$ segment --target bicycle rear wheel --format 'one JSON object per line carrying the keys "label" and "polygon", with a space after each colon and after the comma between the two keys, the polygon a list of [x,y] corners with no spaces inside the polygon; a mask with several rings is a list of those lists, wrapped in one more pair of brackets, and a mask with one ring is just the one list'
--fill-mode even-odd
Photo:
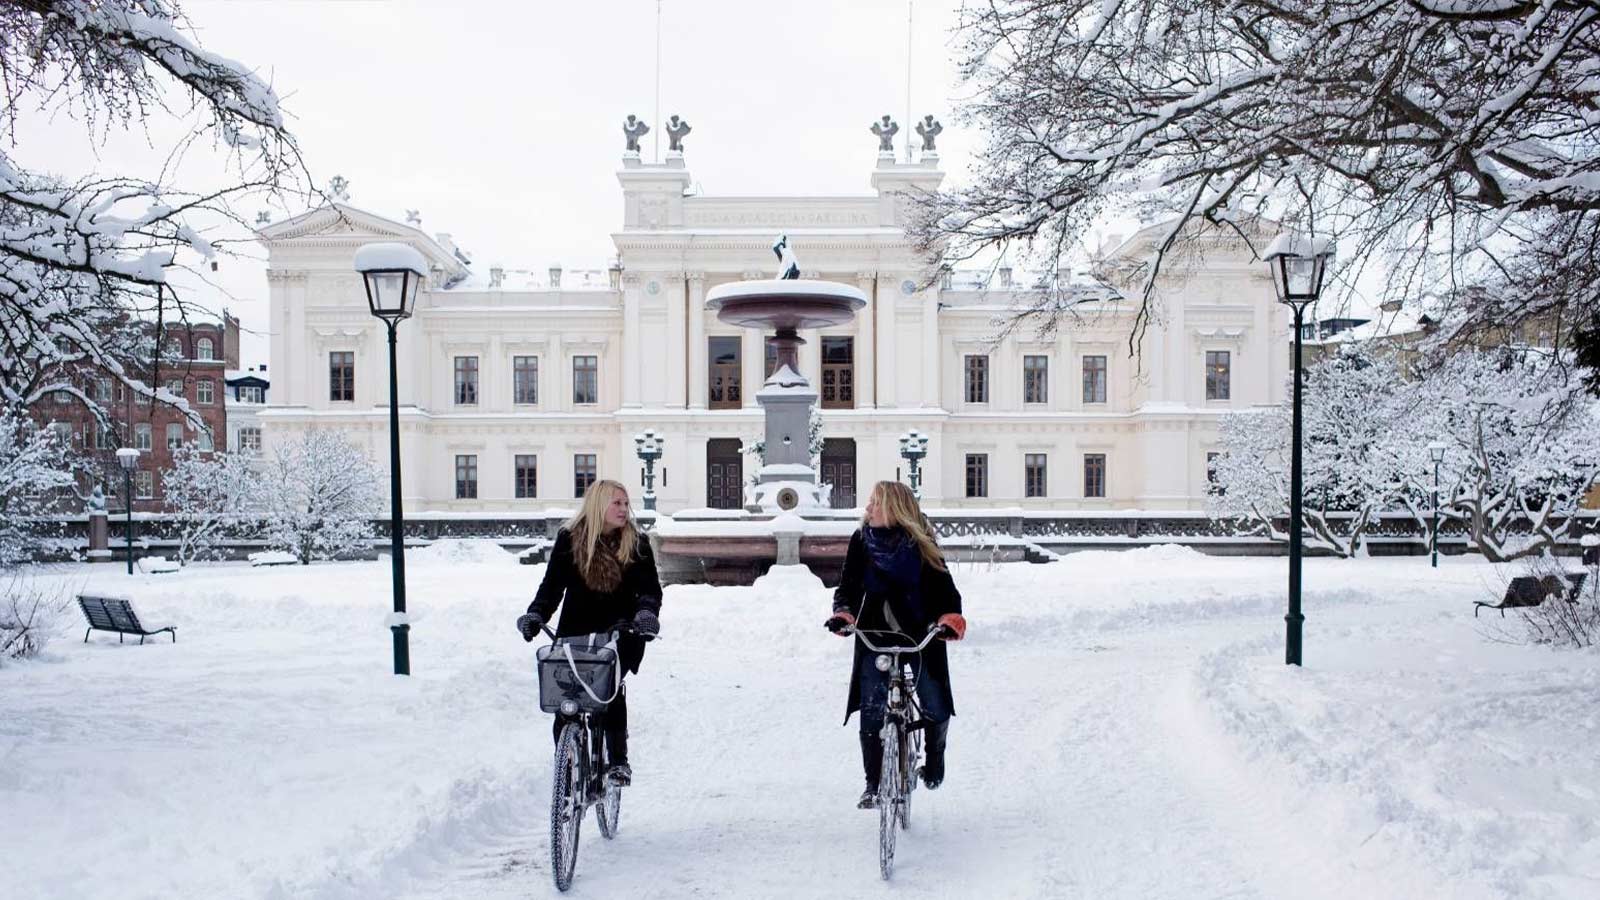
{"label": "bicycle rear wheel", "polygon": [[562,892],[570,889],[578,850],[585,789],[584,754],[578,723],[570,723],[563,729],[556,748],[552,778],[552,793],[550,817],[551,869],[555,885]]}
{"label": "bicycle rear wheel", "polygon": [[881,762],[878,807],[880,814],[880,873],[883,880],[889,880],[892,874],[896,840],[896,826],[902,794],[902,783],[899,773],[899,749],[902,733],[898,723],[891,719],[885,723],[882,733],[883,748]]}
{"label": "bicycle rear wheel", "polygon": [[601,797],[596,807],[598,827],[604,839],[614,839],[620,829],[620,800],[622,787],[602,777]]}
{"label": "bicycle rear wheel", "polygon": [[898,814],[899,824],[902,830],[908,830],[911,811],[911,803],[917,782],[917,762],[920,751],[920,731],[911,731],[901,730],[901,747],[898,756],[899,765],[898,770],[902,786]]}

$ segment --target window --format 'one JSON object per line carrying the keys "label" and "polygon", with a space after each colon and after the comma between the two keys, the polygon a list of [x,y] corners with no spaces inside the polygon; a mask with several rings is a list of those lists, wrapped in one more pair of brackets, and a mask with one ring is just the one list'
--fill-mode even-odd
{"label": "window", "polygon": [[574,496],[580,498],[588,488],[596,479],[597,456],[593,454],[575,454],[574,459]]}
{"label": "window", "polygon": [[101,425],[95,428],[94,447],[101,450],[115,450],[119,445],[116,429],[112,426]]}
{"label": "window", "polygon": [[210,452],[214,451],[214,446],[213,439],[209,430],[202,428],[197,433],[196,442],[198,450],[205,452]]}
{"label": "window", "polygon": [[1041,404],[1048,402],[1048,357],[1043,355],[1026,355],[1024,359],[1023,377],[1024,383],[1024,403]]}
{"label": "window", "polygon": [[147,451],[152,449],[152,426],[148,423],[137,423],[134,427],[134,449]]}
{"label": "window", "polygon": [[988,357],[980,355],[966,355],[964,364],[965,380],[965,400],[969,403],[988,403]]}
{"label": "window", "polygon": [[201,379],[197,381],[196,398],[198,403],[208,405],[214,403],[215,382],[211,379]]}
{"label": "window", "polygon": [[181,446],[183,439],[183,428],[182,424],[176,423],[168,423],[165,428],[166,440],[166,445],[168,450],[174,450]]}
{"label": "window", "polygon": [[1105,482],[1106,456],[1102,454],[1085,454],[1084,459],[1084,498],[1103,498],[1105,494]]}
{"label": "window", "polygon": [[478,356],[455,356],[454,361],[454,401],[456,405],[476,405],[478,401]]}
{"label": "window", "polygon": [[97,403],[107,403],[111,402],[113,393],[110,379],[104,378],[96,378],[94,381],[94,391],[93,395]]}
{"label": "window", "polygon": [[238,432],[238,449],[243,452],[255,455],[261,453],[262,437],[262,430],[258,427],[241,427]]}
{"label": "window", "polygon": [[354,351],[334,351],[329,353],[330,365],[330,400],[338,402],[354,402]]}
{"label": "window", "polygon": [[133,472],[132,477],[135,499],[152,499],[154,495],[154,477],[152,472],[147,469]]}
{"label": "window", "polygon": [[1207,351],[1205,355],[1206,379],[1206,400],[1230,400],[1231,380],[1231,355],[1229,351]]}
{"label": "window", "polygon": [[175,397],[181,398],[185,397],[185,384],[183,379],[172,379],[167,382],[166,390]]}
{"label": "window", "polygon": [[197,339],[195,344],[196,350],[196,359],[201,360],[215,360],[214,344],[211,338],[207,337],[202,337]]}
{"label": "window", "polygon": [[174,337],[168,339],[165,344],[167,355],[172,358],[183,359],[183,346],[180,339]]}
{"label": "window", "polygon": [[537,498],[537,455],[525,455],[519,454],[514,457],[514,481],[515,497],[521,499]]}
{"label": "window", "polygon": [[742,405],[741,341],[738,336],[713,336],[707,338],[708,354],[708,406],[712,409],[736,409]]}
{"label": "window", "polygon": [[73,427],[70,423],[60,422],[53,422],[48,426],[62,445],[70,447],[73,443],[74,439],[74,432]]}
{"label": "window", "polygon": [[967,497],[987,497],[987,454],[967,454],[965,458],[965,491]]}
{"label": "window", "polygon": [[237,388],[236,396],[241,402],[250,403],[263,403],[265,390],[262,386],[256,385],[245,385]]}
{"label": "window", "polygon": [[1103,355],[1090,355],[1082,357],[1083,378],[1082,402],[1086,404],[1107,402],[1107,357]]}
{"label": "window", "polygon": [[72,396],[70,392],[64,390],[52,391],[52,396],[54,403],[61,405],[65,405],[71,402]]}
{"label": "window", "polygon": [[455,460],[456,479],[455,484],[455,499],[475,499],[478,495],[478,463],[476,455],[456,455]]}
{"label": "window", "polygon": [[513,356],[513,403],[521,405],[534,405],[538,403],[538,356]]}
{"label": "window", "polygon": [[1025,497],[1047,497],[1047,454],[1025,454]]}
{"label": "window", "polygon": [[853,337],[822,337],[821,342],[822,366],[821,371],[822,388],[820,405],[824,408],[854,408],[853,377]]}
{"label": "window", "polygon": [[591,355],[573,356],[573,404],[598,404],[598,357]]}

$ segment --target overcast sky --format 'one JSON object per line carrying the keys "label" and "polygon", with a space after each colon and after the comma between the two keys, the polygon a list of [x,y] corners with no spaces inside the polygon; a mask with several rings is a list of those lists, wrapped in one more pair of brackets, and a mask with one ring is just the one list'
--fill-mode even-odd
{"label": "overcast sky", "polygon": [[[868,126],[886,111],[902,124],[900,148],[907,136],[908,3],[904,0],[665,0],[661,3],[660,108],[656,116],[656,0],[402,2],[398,0],[185,0],[183,7],[203,47],[255,67],[277,88],[313,174],[322,186],[336,173],[349,179],[352,204],[402,220],[406,209],[420,210],[424,231],[449,232],[478,265],[603,267],[613,251],[609,236],[621,226],[622,200],[615,174],[623,147],[621,121],[634,112],[661,132],[660,120],[678,113],[695,129],[684,143],[691,174],[708,195],[867,194],[878,145]],[[974,140],[952,120],[957,93],[950,31],[956,19],[957,0],[916,0],[909,44],[911,114],[933,113],[946,123],[939,149],[953,180],[965,169]],[[79,125],[58,121],[37,125],[19,154],[28,164],[76,175],[91,170],[149,173],[172,134],[110,135],[92,152]],[[267,321],[263,267],[224,260],[218,279],[234,298],[222,299],[250,328]],[[245,363],[265,361],[265,337],[245,341]],[[648,160],[655,145],[653,132],[642,144]]]}

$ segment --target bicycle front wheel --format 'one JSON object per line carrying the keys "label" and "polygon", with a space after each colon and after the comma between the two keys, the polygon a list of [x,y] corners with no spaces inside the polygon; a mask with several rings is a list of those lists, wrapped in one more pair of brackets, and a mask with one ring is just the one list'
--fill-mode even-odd
{"label": "bicycle front wheel", "polygon": [[552,778],[552,794],[550,815],[551,869],[556,889],[565,892],[571,885],[579,843],[581,821],[584,809],[585,774],[584,769],[584,753],[578,724],[572,722],[563,729],[556,748]]}
{"label": "bicycle front wheel", "polygon": [[880,815],[880,873],[883,880],[889,880],[893,869],[896,839],[896,822],[902,797],[902,784],[898,770],[902,732],[898,723],[891,719],[885,723],[882,733],[882,750],[878,804]]}
{"label": "bicycle front wheel", "polygon": [[900,800],[897,819],[902,830],[908,830],[911,811],[911,803],[917,781],[917,762],[920,752],[920,731],[908,731],[900,730],[901,744],[898,755],[898,771],[901,782]]}

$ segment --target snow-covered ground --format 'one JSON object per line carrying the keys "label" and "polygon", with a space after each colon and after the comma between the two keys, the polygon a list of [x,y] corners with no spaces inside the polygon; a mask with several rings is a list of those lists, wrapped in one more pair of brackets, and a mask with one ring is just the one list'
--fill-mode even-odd
{"label": "snow-covered ground", "polygon": [[[922,897],[1393,898],[1600,897],[1600,655],[1498,643],[1470,604],[1502,589],[1507,572],[1466,560],[1309,561],[1305,669],[1282,666],[1284,560],[1208,558],[1176,547],[1074,554],[1048,565],[955,566],[972,626],[952,652],[957,710],[946,786],[917,794],[912,831],[901,840],[893,892]],[[227,564],[131,578],[112,565],[48,568],[44,578],[130,596],[149,623],[179,625],[178,642],[126,643],[68,628],[42,660],[0,668],[0,894],[8,898],[518,898],[554,895],[548,871],[549,718],[538,711],[531,649],[512,628],[543,570],[485,546],[452,544],[409,555],[413,678],[391,676],[386,563],[267,568]],[[861,785],[854,724],[841,726],[850,645],[821,630],[829,595],[806,572],[781,572],[750,588],[670,587],[662,616],[664,634],[631,684],[635,785],[624,794],[622,835],[607,843],[586,820],[573,895],[642,897],[879,897],[875,816],[852,808]]]}

